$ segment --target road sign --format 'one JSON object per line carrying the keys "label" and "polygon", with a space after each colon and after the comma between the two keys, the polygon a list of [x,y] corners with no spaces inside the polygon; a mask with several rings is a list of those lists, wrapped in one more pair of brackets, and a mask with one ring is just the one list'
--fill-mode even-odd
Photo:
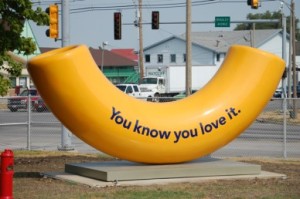
{"label": "road sign", "polygon": [[215,17],[215,27],[230,27],[230,17],[228,16],[217,16],[219,17]]}

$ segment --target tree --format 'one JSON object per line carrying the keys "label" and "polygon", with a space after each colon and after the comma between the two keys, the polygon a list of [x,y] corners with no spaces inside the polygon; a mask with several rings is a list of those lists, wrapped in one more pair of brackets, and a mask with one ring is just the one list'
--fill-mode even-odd
{"label": "tree", "polygon": [[[49,16],[39,7],[33,10],[32,6],[32,2],[29,0],[1,0],[0,3],[0,64],[0,71],[7,71],[10,76],[16,76],[14,77],[21,76],[22,64],[15,61],[9,56],[8,52],[17,50],[19,54],[20,53],[27,55],[33,54],[36,49],[34,41],[30,38],[26,38],[21,36],[25,20],[30,20],[34,21],[38,25],[49,25]],[[9,78],[5,77],[4,75],[0,74],[0,96],[5,95],[10,87],[10,82]],[[4,63],[7,63],[5,67]]]}
{"label": "tree", "polygon": [[[264,12],[266,13],[260,13],[254,14],[250,13],[247,15],[247,19],[251,20],[258,19],[281,19],[282,18],[282,14],[281,11],[272,12],[268,11]],[[255,29],[278,29],[282,27],[282,21],[280,20],[280,23],[259,23],[255,24]],[[249,30],[252,28],[252,24],[248,24],[242,23],[244,24],[238,24],[234,30]],[[296,21],[296,38],[299,42],[300,38],[300,34],[299,30],[297,26],[299,20],[297,18]],[[288,15],[287,20],[287,33],[290,33],[290,18]]]}

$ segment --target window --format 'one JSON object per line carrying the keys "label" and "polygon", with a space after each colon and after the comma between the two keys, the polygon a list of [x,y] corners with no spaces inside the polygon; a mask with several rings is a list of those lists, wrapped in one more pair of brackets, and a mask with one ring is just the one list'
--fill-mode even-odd
{"label": "window", "polygon": [[157,78],[143,78],[142,80],[142,84],[157,84]]}
{"label": "window", "polygon": [[131,86],[128,86],[126,92],[127,93],[133,93],[133,90]]}
{"label": "window", "polygon": [[19,95],[22,96],[28,96],[30,92],[31,97],[32,96],[37,96],[38,94],[37,95],[37,90],[25,90]]}
{"label": "window", "polygon": [[34,87],[34,84],[31,78],[29,79],[30,83],[30,87]]}
{"label": "window", "polygon": [[10,77],[11,87],[14,88],[16,87],[16,77]]}
{"label": "window", "polygon": [[120,89],[120,90],[124,92],[126,88],[126,86],[124,85],[117,85],[116,87]]}
{"label": "window", "polygon": [[176,63],[176,54],[171,54],[170,57],[170,62],[172,63]]}
{"label": "window", "polygon": [[135,92],[139,92],[138,86],[134,85],[133,87]]}
{"label": "window", "polygon": [[183,61],[185,64],[186,60],[186,54],[183,54]]}
{"label": "window", "polygon": [[158,54],[157,57],[157,62],[159,63],[163,63],[163,54]]}
{"label": "window", "polygon": [[219,62],[220,60],[220,54],[218,52],[216,55],[216,61]]}
{"label": "window", "polygon": [[145,61],[146,63],[150,63],[151,62],[150,55],[151,54],[146,54],[145,57]]}
{"label": "window", "polygon": [[20,77],[19,80],[19,85],[24,88],[27,87],[27,81],[26,83],[27,79],[26,77]]}
{"label": "window", "polygon": [[164,85],[164,79],[159,79],[159,83],[158,81],[159,85]]}

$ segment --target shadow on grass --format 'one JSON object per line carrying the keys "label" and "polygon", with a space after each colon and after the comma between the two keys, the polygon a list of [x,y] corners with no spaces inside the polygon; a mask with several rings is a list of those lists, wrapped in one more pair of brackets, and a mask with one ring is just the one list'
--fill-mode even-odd
{"label": "shadow on grass", "polygon": [[14,178],[43,178],[43,175],[41,173],[37,172],[15,172],[14,174]]}

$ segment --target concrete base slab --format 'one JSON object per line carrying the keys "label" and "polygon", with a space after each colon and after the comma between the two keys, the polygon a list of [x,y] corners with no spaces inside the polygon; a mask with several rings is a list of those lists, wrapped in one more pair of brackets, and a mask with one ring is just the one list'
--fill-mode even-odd
{"label": "concrete base slab", "polygon": [[196,177],[227,176],[246,175],[259,175],[261,172],[261,166],[252,164],[212,158],[203,158],[190,162],[178,164],[156,165],[149,165],[125,161],[94,162],[66,164],[65,167],[65,172],[102,181],[112,182],[116,182],[134,180],[164,179],[166,179]]}
{"label": "concrete base slab", "polygon": [[263,171],[257,175],[246,175],[224,176],[201,177],[180,178],[164,179],[137,180],[123,181],[118,181],[112,182],[102,181],[90,178],[64,172],[50,172],[44,173],[44,176],[47,177],[66,181],[86,185],[92,187],[98,187],[103,188],[101,187],[120,186],[144,186],[159,185],[163,185],[175,183],[197,183],[213,181],[220,180],[236,180],[267,179],[276,179],[274,178],[286,179],[286,175],[282,174],[275,173]]}

